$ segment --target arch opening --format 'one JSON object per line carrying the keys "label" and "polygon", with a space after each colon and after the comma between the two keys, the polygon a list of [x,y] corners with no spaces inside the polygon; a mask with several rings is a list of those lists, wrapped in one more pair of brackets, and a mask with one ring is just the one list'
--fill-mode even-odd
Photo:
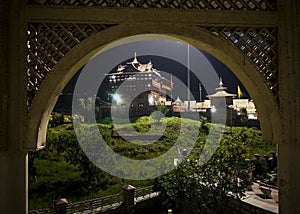
{"label": "arch opening", "polygon": [[251,62],[245,60],[243,54],[225,41],[215,37],[205,30],[192,28],[187,26],[151,23],[147,24],[137,24],[134,26],[127,24],[120,25],[96,34],[83,41],[60,60],[46,78],[34,100],[29,112],[28,123],[29,130],[26,134],[27,138],[25,148],[31,150],[45,146],[46,131],[49,117],[63,88],[77,71],[100,51],[103,52],[115,46],[130,42],[145,40],[165,40],[182,41],[207,52],[223,62],[242,82],[254,100],[259,113],[262,131],[264,139],[271,142],[277,143],[281,141],[280,134],[280,121],[277,106],[265,82]]}

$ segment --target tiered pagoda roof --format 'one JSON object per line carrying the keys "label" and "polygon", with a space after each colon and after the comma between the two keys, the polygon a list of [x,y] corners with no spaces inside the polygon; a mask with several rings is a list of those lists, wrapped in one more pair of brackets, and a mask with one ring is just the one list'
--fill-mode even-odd
{"label": "tiered pagoda roof", "polygon": [[128,73],[131,74],[143,72],[149,72],[154,73],[159,76],[162,76],[159,74],[159,70],[153,68],[153,65],[151,61],[147,62],[149,63],[144,64],[138,61],[136,54],[135,52],[133,61],[129,62],[128,62],[124,65],[120,64],[115,72],[109,74],[107,75],[112,75]]}
{"label": "tiered pagoda roof", "polygon": [[227,87],[225,87],[222,81],[222,78],[220,78],[220,80],[219,87],[216,88],[216,92],[214,94],[206,96],[209,98],[214,98],[229,97],[234,97],[238,95],[234,94],[231,94],[227,92]]}

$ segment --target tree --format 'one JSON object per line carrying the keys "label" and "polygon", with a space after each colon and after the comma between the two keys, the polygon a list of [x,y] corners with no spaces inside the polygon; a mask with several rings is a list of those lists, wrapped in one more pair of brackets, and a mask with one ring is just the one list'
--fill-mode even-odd
{"label": "tree", "polygon": [[157,110],[161,112],[165,115],[169,112],[169,108],[165,105],[163,105],[159,103],[156,105]]}
{"label": "tree", "polygon": [[96,106],[95,105],[95,99],[93,97],[89,97],[85,99],[83,98],[81,98],[78,100],[81,114],[82,117],[83,115],[85,122],[90,123],[92,119],[88,117],[87,116],[88,114],[89,116],[93,108],[93,106],[95,106],[95,110],[94,114],[98,115],[100,108]]}
{"label": "tree", "polygon": [[216,151],[208,162],[201,165],[199,159],[195,157],[189,157],[189,159],[184,161],[172,171],[158,179],[155,188],[162,193],[160,196],[164,206],[167,208],[172,208],[176,210],[179,210],[184,213],[203,213],[210,209],[215,211],[218,213],[222,213],[229,197],[240,198],[243,196],[246,189],[248,188],[252,181],[249,175],[252,169],[251,163],[246,161],[245,159],[247,151],[246,147],[236,142],[230,142],[227,140],[222,140],[220,147]]}
{"label": "tree", "polygon": [[49,127],[55,127],[63,124],[64,122],[64,115],[61,114],[57,112],[52,112],[52,113],[49,120]]}
{"label": "tree", "polygon": [[150,117],[155,123],[159,123],[163,116],[163,115],[165,116],[169,111],[168,107],[159,103],[156,106],[157,111],[153,112]]}

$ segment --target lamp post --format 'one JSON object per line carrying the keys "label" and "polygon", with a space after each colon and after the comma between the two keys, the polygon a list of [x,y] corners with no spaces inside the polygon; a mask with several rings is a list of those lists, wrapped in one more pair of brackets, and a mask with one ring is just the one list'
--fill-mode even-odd
{"label": "lamp post", "polygon": [[112,97],[114,102],[115,102],[115,105],[116,115],[119,117],[118,105],[122,103],[121,102],[122,100],[120,95],[116,93],[112,95],[114,96]]}
{"label": "lamp post", "polygon": [[213,113],[215,113],[217,110],[215,106],[212,106],[211,111]]}

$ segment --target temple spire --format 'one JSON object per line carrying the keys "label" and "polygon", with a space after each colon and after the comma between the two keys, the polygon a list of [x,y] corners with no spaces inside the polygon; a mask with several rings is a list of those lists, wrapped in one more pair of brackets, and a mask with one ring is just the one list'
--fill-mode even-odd
{"label": "temple spire", "polygon": [[220,77],[220,79],[219,86],[222,87],[223,87],[222,77]]}
{"label": "temple spire", "polygon": [[137,59],[137,55],[135,51],[134,54],[134,61],[133,59],[132,64],[138,64],[139,63]]}
{"label": "temple spire", "polygon": [[134,58],[132,62],[127,62],[127,64],[139,64],[139,62],[136,57],[136,52],[134,52]]}
{"label": "temple spire", "polygon": [[226,88],[223,83],[222,77],[220,77],[219,87],[215,89],[217,90],[215,91],[223,91],[227,90],[227,86]]}

